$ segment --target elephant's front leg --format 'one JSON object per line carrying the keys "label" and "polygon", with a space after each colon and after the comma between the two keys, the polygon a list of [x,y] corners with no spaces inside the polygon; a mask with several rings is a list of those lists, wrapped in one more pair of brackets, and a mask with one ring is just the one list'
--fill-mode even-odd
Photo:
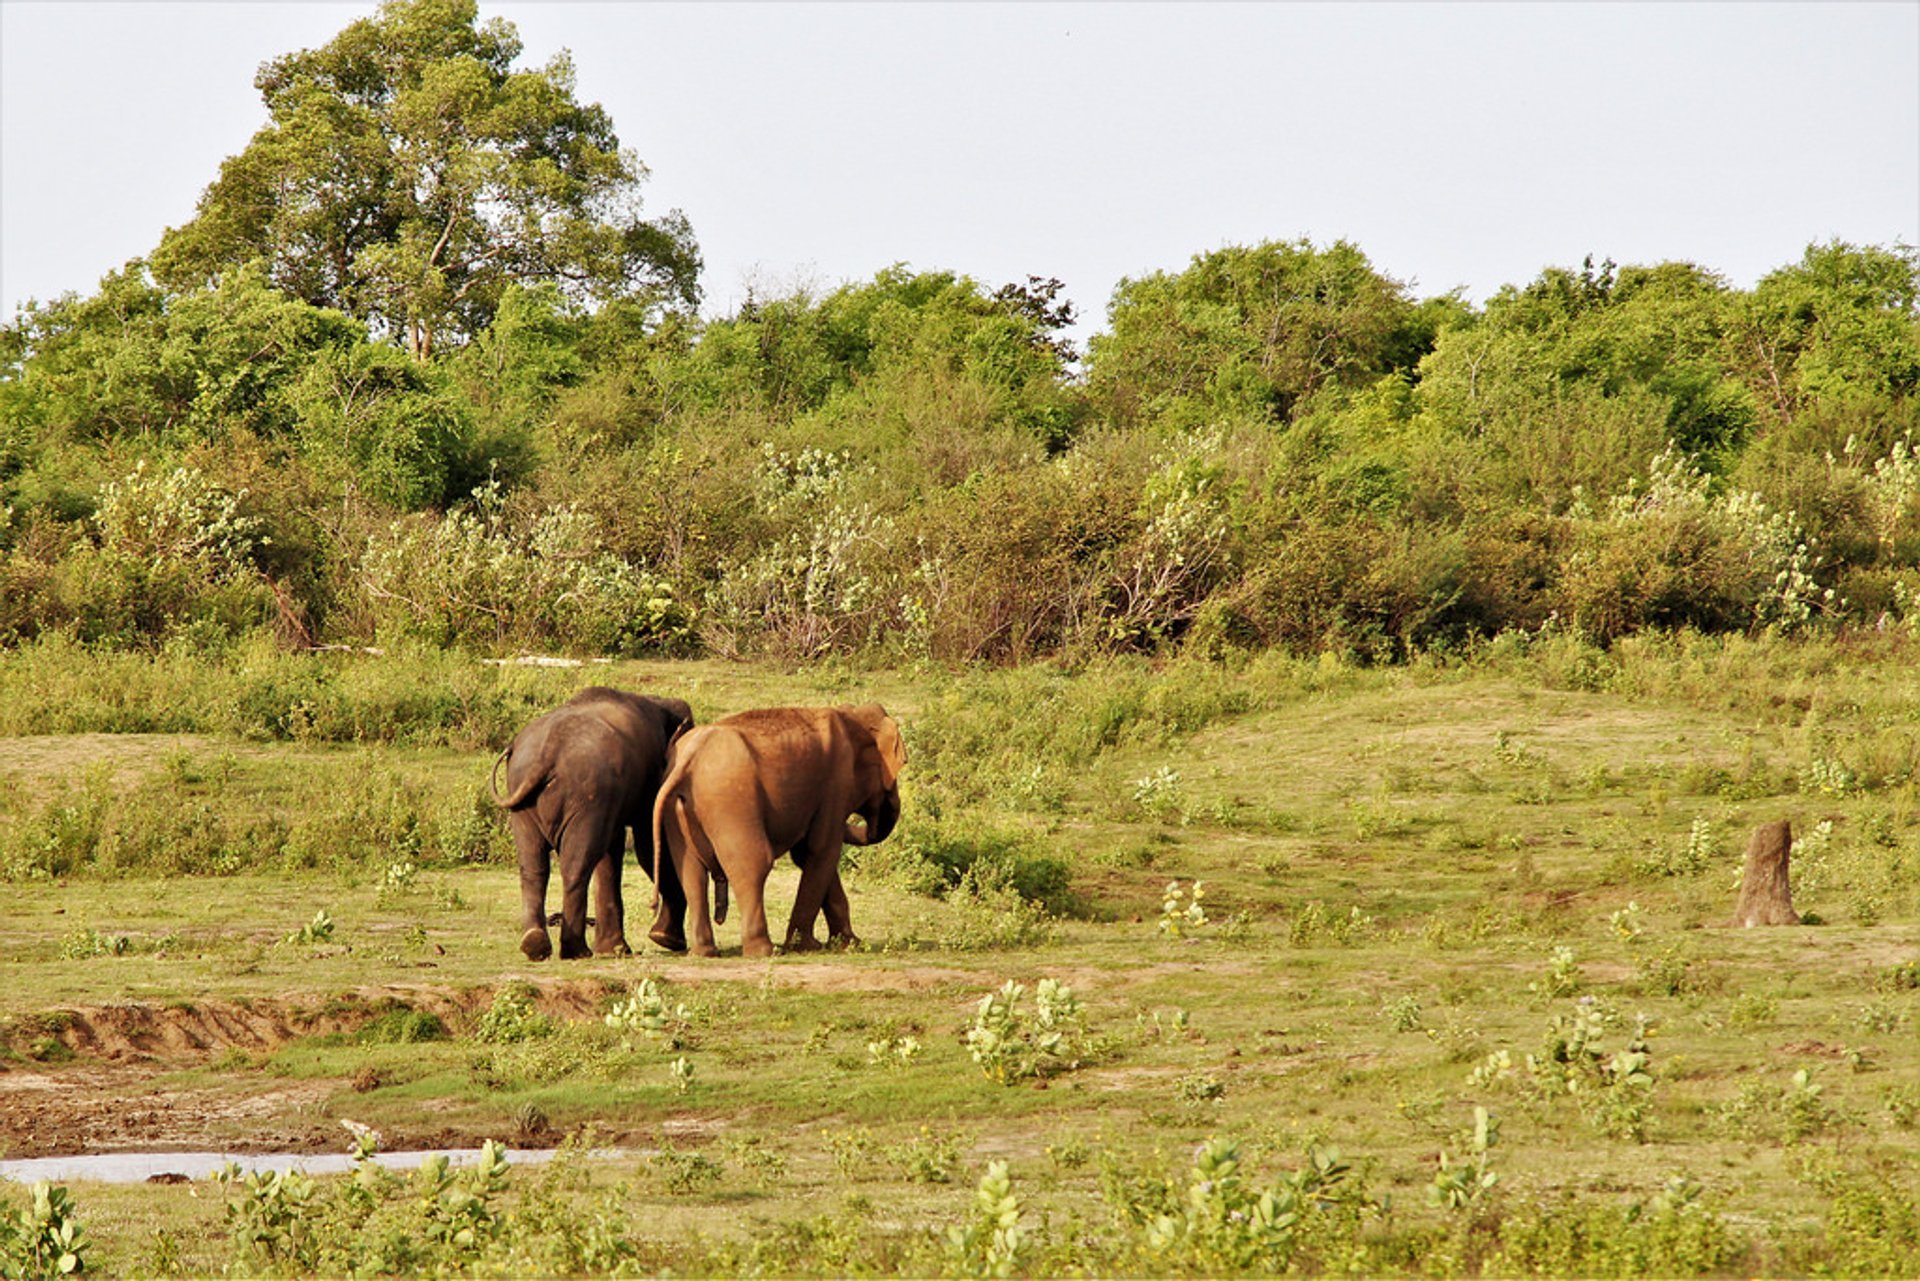
{"label": "elephant's front leg", "polygon": [[843,844],[837,839],[827,838],[809,842],[809,854],[801,864],[800,881],[787,927],[787,947],[791,950],[815,950],[819,945],[812,931],[824,907],[828,912],[829,939],[851,931],[845,891],[840,887],[839,868]]}
{"label": "elephant's front leg", "polygon": [[624,936],[624,907],[622,889],[625,850],[624,831],[616,830],[614,842],[596,863],[593,873],[594,909],[593,952],[597,955],[623,956],[632,953]]}
{"label": "elephant's front leg", "polygon": [[[857,945],[860,941],[853,931],[850,922],[850,904],[837,868],[823,895],[823,910],[826,920],[829,945],[848,947]],[[811,933],[811,922],[807,930]]]}
{"label": "elephant's front leg", "polygon": [[550,871],[549,847],[545,835],[538,830],[531,815],[516,813],[510,816],[509,823],[516,847],[523,903],[523,935],[519,946],[529,960],[544,961],[552,955],[552,944],[547,930],[545,900]]}

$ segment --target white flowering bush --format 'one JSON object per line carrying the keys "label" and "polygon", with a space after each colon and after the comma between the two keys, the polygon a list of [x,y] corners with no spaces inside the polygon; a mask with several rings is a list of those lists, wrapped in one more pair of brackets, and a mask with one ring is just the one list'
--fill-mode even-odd
{"label": "white flowering bush", "polygon": [[473,503],[440,516],[403,521],[370,539],[360,564],[360,581],[380,630],[444,645],[552,645],[621,656],[679,647],[691,638],[695,611],[667,578],[604,549],[596,519],[569,504],[554,508],[518,529],[507,519],[497,484],[476,491]]}
{"label": "white flowering bush", "polygon": [[1610,498],[1602,515],[1584,520],[1577,548],[1567,559],[1564,586],[1567,608],[1578,629],[1603,643],[1645,626],[1764,627],[1790,633],[1845,605],[1817,579],[1823,563],[1794,513],[1776,511],[1753,491],[1723,490],[1691,459],[1670,447],[1651,458],[1645,480],[1631,478],[1625,492]]}
{"label": "white flowering bush", "polygon": [[196,468],[177,467],[169,471],[149,471],[143,461],[127,477],[104,484],[93,522],[102,548],[146,560],[189,561],[212,577],[226,579],[253,573],[251,554],[270,541],[261,531],[261,521],[239,512],[245,490],[233,494],[207,478]]}
{"label": "white flowering bush", "polygon": [[1141,495],[1142,531],[1120,554],[1104,594],[1104,640],[1117,645],[1153,644],[1167,637],[1189,622],[1226,567],[1228,496],[1224,469],[1218,461],[1223,439],[1218,428],[1189,434],[1154,458],[1157,470],[1148,480]]}
{"label": "white flowering bush", "polygon": [[903,568],[919,559],[900,550],[896,521],[853,495],[856,485],[872,478],[874,468],[855,464],[851,451],[808,448],[788,452],[767,444],[752,479],[755,511],[772,531],[748,556],[723,565],[720,580],[709,590],[706,641],[717,652],[728,655],[767,650],[799,658],[859,648],[912,628],[923,638],[929,625],[919,590],[902,591]]}

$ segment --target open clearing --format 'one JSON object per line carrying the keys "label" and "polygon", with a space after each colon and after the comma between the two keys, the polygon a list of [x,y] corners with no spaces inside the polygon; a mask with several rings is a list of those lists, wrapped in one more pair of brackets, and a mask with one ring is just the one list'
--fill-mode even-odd
{"label": "open clearing", "polygon": [[[1913,890],[1914,786],[1885,767],[1914,736],[1916,689],[1903,675],[1854,700],[1730,698],[1737,681],[1676,679],[1631,693],[1555,687],[1521,670],[1425,669],[1309,675],[1277,694],[1218,675],[1188,728],[1155,711],[1163,677],[1103,701],[1090,674],[1023,687],[894,673],[874,677],[915,743],[902,830],[847,871],[860,950],[745,961],[732,922],[712,963],[661,954],[530,965],[516,951],[517,886],[481,803],[493,750],[92,733],[0,740],[0,846],[14,862],[85,827],[96,861],[9,883],[0,943],[0,1156],[116,1151],[345,1151],[348,1121],[377,1128],[386,1149],[557,1144],[569,1135],[673,1157],[610,1163],[590,1176],[654,1234],[741,1237],[826,1212],[847,1217],[865,1242],[902,1241],[961,1219],[987,1162],[1005,1159],[1031,1211],[1105,1224],[1124,1178],[1183,1175],[1196,1143],[1231,1135],[1271,1174],[1297,1167],[1310,1146],[1337,1146],[1390,1214],[1369,1233],[1440,1231],[1449,1218],[1425,1191],[1463,1152],[1477,1106],[1496,1115],[1500,1205],[1645,1203],[1681,1175],[1744,1237],[1743,1267],[1784,1268],[1822,1222],[1837,1179],[1901,1177],[1920,1157],[1920,919]],[[137,1270],[167,1225],[203,1224],[181,1266],[212,1271],[230,1257],[215,1194],[77,1185],[100,1266]],[[1070,986],[1085,1016],[1057,1061],[1003,1085],[985,1075],[966,1042],[983,996],[1046,977]],[[1799,929],[1727,930],[1746,833],[1776,816],[1794,821]],[[270,866],[209,844],[221,874],[163,873],[134,862],[132,829],[188,807],[200,831],[268,833],[284,853]],[[1010,898],[949,889],[927,870],[955,857],[996,860],[1044,883],[1047,859],[1065,871],[1050,920]],[[769,669],[699,669],[701,716],[786,700],[794,678]],[[1595,1051],[1569,1093],[1540,1057],[1586,1017]],[[671,689],[674,664],[636,664],[551,680],[553,702],[577,679]],[[665,1003],[660,1030],[610,1027],[606,1017],[646,979]],[[1058,717],[1057,735],[962,734],[964,716],[1027,716]],[[1164,892],[1199,881],[1205,921],[1170,932]],[[1060,747],[1109,705],[1135,709],[1095,750]],[[1602,1067],[1636,1044],[1647,1054],[1645,1084],[1614,1086]],[[538,1027],[523,1038],[488,1031],[517,990]],[[628,867],[629,937],[641,938],[649,883]],[[839,672],[825,698],[861,696],[862,678]],[[795,873],[780,868],[769,902],[787,902]],[[714,1170],[688,1185],[690,1152]]]}

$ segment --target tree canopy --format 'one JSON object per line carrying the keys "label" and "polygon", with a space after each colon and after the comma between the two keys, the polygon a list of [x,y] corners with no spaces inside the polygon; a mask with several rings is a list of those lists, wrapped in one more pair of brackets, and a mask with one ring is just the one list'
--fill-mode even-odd
{"label": "tree canopy", "polygon": [[576,101],[573,66],[564,51],[537,70],[512,68],[523,48],[513,25],[497,18],[480,25],[474,0],[388,0],[373,17],[353,22],[327,45],[282,56],[262,66],[255,82],[272,117],[202,195],[193,221],[167,231],[151,261],[158,281],[176,291],[209,282],[226,270],[258,259],[275,288],[314,305],[338,309],[401,341],[421,360],[447,339],[464,340],[486,329],[510,285],[551,282],[577,303],[635,296],[687,303],[697,301],[698,250],[689,226],[677,211],[652,221],[642,216],[639,191],[646,169],[619,141],[604,109]]}

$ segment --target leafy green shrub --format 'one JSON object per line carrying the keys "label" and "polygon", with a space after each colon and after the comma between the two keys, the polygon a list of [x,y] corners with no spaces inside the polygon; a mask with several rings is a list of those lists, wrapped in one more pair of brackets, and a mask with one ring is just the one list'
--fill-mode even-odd
{"label": "leafy green shrub", "polygon": [[29,1202],[25,1207],[0,1209],[0,1271],[9,1277],[56,1278],[85,1272],[88,1242],[66,1187],[36,1180],[29,1189]]}
{"label": "leafy green shrub", "polygon": [[1835,1275],[1890,1276],[1910,1271],[1915,1252],[1920,1249],[1920,1197],[1911,1186],[1902,1186],[1888,1177],[1853,1176],[1844,1179],[1832,1194],[1824,1215],[1818,1250],[1808,1262]]}
{"label": "leafy green shrub", "polygon": [[921,820],[883,844],[846,851],[848,865],[918,893],[949,898],[965,883],[976,895],[1006,890],[1052,913],[1064,913],[1078,906],[1071,890],[1070,866],[1062,858],[1037,852],[1030,838],[1014,832],[942,819]]}
{"label": "leafy green shrub", "polygon": [[1492,1274],[1614,1277],[1715,1275],[1741,1267],[1754,1247],[1732,1222],[1704,1202],[1699,1185],[1677,1178],[1656,1196],[1623,1206],[1600,1203],[1526,1203],[1508,1209],[1499,1220],[1496,1240],[1483,1269]]}
{"label": "leafy green shrub", "polygon": [[1038,981],[1030,1012],[1020,1004],[1028,989],[1018,981],[1008,980],[1001,989],[982,998],[964,1038],[970,1055],[989,1079],[1003,1085],[1074,1069],[1089,1051],[1082,1006],[1069,987],[1049,978]]}
{"label": "leafy green shrub", "polygon": [[490,1044],[507,1044],[552,1036],[555,1030],[552,1020],[536,1011],[533,1005],[534,990],[531,985],[520,982],[509,982],[496,991],[491,1005],[477,1022],[474,1035],[477,1040]]}
{"label": "leafy green shrub", "polygon": [[1356,1217],[1369,1203],[1363,1187],[1335,1150],[1310,1146],[1300,1168],[1261,1187],[1241,1172],[1243,1160],[1240,1144],[1217,1137],[1198,1146],[1183,1190],[1167,1179],[1158,1204],[1131,1202],[1119,1208],[1128,1218],[1137,1218],[1147,1255],[1162,1269],[1213,1275],[1284,1271],[1327,1222],[1348,1219],[1330,1234],[1351,1239]]}
{"label": "leafy green shrub", "polygon": [[357,1044],[406,1044],[446,1040],[450,1034],[444,1022],[432,1012],[414,1009],[397,1001],[381,1010],[370,1020],[353,1032],[350,1039]]}

